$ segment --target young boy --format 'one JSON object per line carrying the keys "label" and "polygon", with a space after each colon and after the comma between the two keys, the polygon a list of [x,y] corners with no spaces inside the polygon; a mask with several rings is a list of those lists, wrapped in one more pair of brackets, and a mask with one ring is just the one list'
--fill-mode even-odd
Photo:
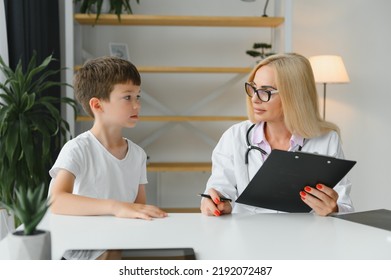
{"label": "young boy", "polygon": [[[128,61],[114,57],[101,57],[87,62],[76,74],[74,80],[74,86],[75,96],[86,112],[95,119],[92,128],[66,143],[62,149],[53,167],[49,172],[52,178],[50,189],[50,193],[52,201],[51,212],[56,214],[75,215],[111,215],[123,218],[139,218],[143,219],[162,218],[168,216],[165,212],[153,205],[146,205],[146,196],[144,186],[147,182],[146,169],[146,155],[142,148],[122,136],[122,128],[133,128],[139,120],[140,102],[140,89],[141,79],[138,71],[134,65]],[[96,258],[105,251],[83,251],[88,255],[68,256],[70,258]]]}

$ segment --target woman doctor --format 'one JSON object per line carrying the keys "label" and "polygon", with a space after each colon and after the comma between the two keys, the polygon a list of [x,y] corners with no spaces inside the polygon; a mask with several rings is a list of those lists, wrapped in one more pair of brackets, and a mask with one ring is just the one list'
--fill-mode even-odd
{"label": "woman doctor", "polygon": [[[206,192],[211,198],[202,198],[200,207],[203,214],[218,216],[235,212],[275,213],[275,210],[254,207],[234,202],[243,191],[273,149],[308,152],[340,158],[344,158],[339,135],[339,129],[335,124],[322,120],[319,113],[317,93],[312,69],[308,60],[301,55],[292,53],[269,56],[258,64],[251,73],[245,87],[249,120],[233,125],[223,134],[212,155],[212,173],[207,183]],[[320,184],[313,186],[303,186],[303,190],[296,195],[319,215],[324,216],[337,212],[352,212],[353,208],[349,195],[351,187],[349,180],[345,177],[333,188]],[[221,201],[219,197],[229,198],[233,202]]]}

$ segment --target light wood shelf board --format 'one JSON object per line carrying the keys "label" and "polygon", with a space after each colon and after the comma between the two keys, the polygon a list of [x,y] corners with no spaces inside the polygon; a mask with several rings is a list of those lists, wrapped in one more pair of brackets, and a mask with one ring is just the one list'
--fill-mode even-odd
{"label": "light wood shelf board", "polygon": [[[198,67],[176,66],[137,66],[138,71],[141,73],[248,73],[253,69],[250,67]],[[82,67],[78,65],[73,69],[76,71]]]}
{"label": "light wood shelf board", "polygon": [[[247,117],[245,116],[140,116],[140,121],[149,122],[195,122],[216,121],[243,121],[247,119]],[[77,122],[92,121],[93,121],[93,118],[89,116],[78,116],[76,119]]]}
{"label": "light wood shelf board", "polygon": [[113,14],[101,14],[98,20],[96,21],[96,14],[75,14],[74,18],[79,24],[86,25],[124,25],[147,26],[188,26],[211,27],[277,27],[284,23],[284,17],[255,17],[217,16],[180,16],[158,15],[125,14],[121,15],[121,21],[119,21],[117,16]]}
{"label": "light wood shelf board", "polygon": [[201,213],[200,208],[160,208],[163,210],[168,213]]}
{"label": "light wood shelf board", "polygon": [[147,170],[150,172],[165,172],[163,171],[170,172],[210,172],[211,170],[211,162],[151,162],[147,164]]}
{"label": "light wood shelf board", "polygon": [[247,67],[191,67],[179,66],[175,67],[155,66],[142,66],[138,67],[139,72],[144,73],[249,73],[252,69],[253,68]]}

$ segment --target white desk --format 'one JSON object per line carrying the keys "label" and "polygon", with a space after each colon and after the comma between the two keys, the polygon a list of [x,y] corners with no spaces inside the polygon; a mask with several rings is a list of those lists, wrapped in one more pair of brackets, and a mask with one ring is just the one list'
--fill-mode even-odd
{"label": "white desk", "polygon": [[[48,214],[41,224],[41,228],[50,230],[52,238],[52,259],[60,259],[64,251],[68,249],[100,249],[105,248],[114,249],[169,248],[192,247],[196,254],[196,258],[210,260],[236,259],[240,260],[251,259],[328,259],[332,260],[339,259],[386,259],[391,260],[391,232],[384,230],[330,217],[321,217],[309,214],[236,214],[219,217],[209,217],[199,214],[170,214],[168,218],[149,221],[134,219],[122,219],[108,216],[90,217],[64,216]],[[0,258],[6,258],[4,240],[0,244]]]}

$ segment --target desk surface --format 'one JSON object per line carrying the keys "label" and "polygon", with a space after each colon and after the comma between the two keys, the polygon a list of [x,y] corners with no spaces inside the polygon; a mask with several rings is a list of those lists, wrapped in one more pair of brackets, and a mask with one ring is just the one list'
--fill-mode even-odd
{"label": "desk surface", "polygon": [[[384,230],[339,219],[308,214],[236,214],[219,217],[208,217],[197,213],[171,214],[167,218],[148,221],[136,219],[124,219],[106,216],[85,217],[67,216],[48,214],[41,224],[40,228],[50,230],[52,238],[52,259],[60,259],[64,251],[68,249],[120,249],[173,248],[190,247],[194,249],[197,259],[213,260],[234,259],[242,260],[249,259],[331,259],[391,259],[391,231]],[[4,254],[4,239],[0,244],[0,258],[7,258]]]}

